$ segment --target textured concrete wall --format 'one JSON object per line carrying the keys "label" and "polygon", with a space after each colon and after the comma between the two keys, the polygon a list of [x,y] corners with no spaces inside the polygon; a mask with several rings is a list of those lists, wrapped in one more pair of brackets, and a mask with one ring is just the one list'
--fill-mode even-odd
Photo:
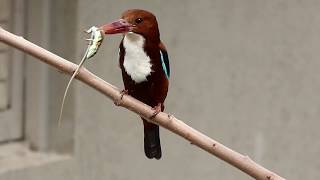
{"label": "textured concrete wall", "polygon": [[[119,17],[122,11],[129,8],[143,8],[154,12],[158,17],[162,38],[169,51],[172,73],[169,95],[166,102],[166,110],[183,119],[187,123],[238,151],[248,155],[258,162],[289,179],[319,179],[320,160],[318,157],[320,145],[316,138],[320,136],[318,120],[320,116],[320,80],[318,73],[320,66],[320,35],[319,1],[305,1],[295,0],[289,1],[275,0],[271,1],[253,0],[238,1],[234,0],[172,1],[164,3],[163,1],[109,1],[101,0],[93,2],[79,0],[79,29],[83,29],[92,25],[107,22]],[[131,113],[114,107],[112,102],[102,100],[103,96],[81,84],[78,88],[78,123],[77,136],[78,154],[81,161],[82,175],[88,179],[248,179],[248,177],[222,162],[191,146],[187,142],[165,130],[161,130],[163,157],[162,161],[150,161],[143,157],[143,139],[142,126],[137,117]],[[107,81],[122,86],[120,72],[117,66],[117,46],[121,37],[107,37],[98,55],[86,66]],[[83,50],[84,42],[79,40],[78,57]]]}
{"label": "textured concrete wall", "polygon": [[[8,73],[9,65],[8,63],[9,59],[9,53],[7,47],[2,44],[0,44],[0,111],[7,109],[9,97],[8,96],[8,89],[9,79],[8,81],[9,71]],[[9,1],[5,0],[0,0],[0,26],[5,27],[3,28],[8,28],[9,23],[10,5]]]}
{"label": "textured concrete wall", "polygon": [[[174,1],[166,2],[158,0],[153,1],[141,0],[127,2],[100,0],[92,1],[78,0],[77,51],[75,57],[81,58],[85,45],[80,31],[89,27],[111,21],[119,17],[121,12],[129,8],[143,8],[154,12],[158,17],[162,39],[169,51],[172,73],[169,95],[166,102],[166,109],[192,126],[235,150],[248,155],[259,163],[289,179],[295,180],[306,179],[319,179],[320,160],[318,157],[320,146],[318,139],[320,133],[318,129],[320,113],[320,80],[318,73],[320,66],[320,35],[320,1],[247,0],[241,1],[232,0]],[[163,150],[163,158],[159,161],[149,160],[144,157],[142,124],[137,116],[123,109],[116,107],[100,94],[80,83],[75,83],[75,146],[72,160],[65,163],[56,163],[6,174],[0,178],[8,180],[31,179],[72,179],[76,180],[129,179],[151,179],[155,180],[176,179],[249,179],[249,177],[223,162],[192,146],[188,142],[161,128],[161,139]],[[106,37],[100,52],[85,66],[107,81],[122,87],[120,71],[117,60],[118,46],[121,36]]]}

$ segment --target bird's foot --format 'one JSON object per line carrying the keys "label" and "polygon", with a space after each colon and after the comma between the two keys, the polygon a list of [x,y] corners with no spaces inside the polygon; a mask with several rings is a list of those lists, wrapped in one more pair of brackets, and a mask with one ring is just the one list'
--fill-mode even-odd
{"label": "bird's foot", "polygon": [[150,118],[151,119],[152,119],[158,114],[161,112],[161,103],[157,103],[159,104],[152,108],[153,112],[154,111]]}
{"label": "bird's foot", "polygon": [[120,98],[115,101],[114,102],[115,105],[118,106],[121,104],[121,100],[122,100],[124,95],[128,94],[128,90],[124,89],[122,90],[121,90],[120,94]]}

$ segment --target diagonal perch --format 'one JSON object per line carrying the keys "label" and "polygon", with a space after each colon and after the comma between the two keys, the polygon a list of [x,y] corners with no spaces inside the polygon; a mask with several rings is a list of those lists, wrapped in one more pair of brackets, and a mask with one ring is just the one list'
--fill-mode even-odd
{"label": "diagonal perch", "polygon": [[[148,119],[153,113],[151,107],[137,100],[130,96],[124,96],[120,105],[128,109],[149,120],[150,122],[155,123],[167,129],[191,142],[193,144],[212,154],[239,169],[254,178],[260,180],[283,180],[285,179],[256,163],[248,157],[241,154],[212,139],[187,125],[178,119],[165,113],[161,112],[154,118],[152,120]],[[37,58],[43,62],[53,66],[62,71],[71,74],[77,66],[77,65],[70,62],[36,45],[26,40],[4,30],[0,26],[0,41],[23,51]],[[81,68],[76,78],[100,92],[102,93],[114,101],[120,98],[121,96],[119,89],[96,76],[84,68]]]}

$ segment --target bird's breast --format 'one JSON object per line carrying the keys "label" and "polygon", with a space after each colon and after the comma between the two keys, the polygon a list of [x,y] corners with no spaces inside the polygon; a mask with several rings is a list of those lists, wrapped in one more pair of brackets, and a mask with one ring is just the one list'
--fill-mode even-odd
{"label": "bird's breast", "polygon": [[124,49],[125,47],[125,53],[123,65],[125,70],[127,73],[131,78],[133,80],[137,83],[139,83],[147,80],[147,75],[148,77],[151,73],[151,68],[152,66],[150,57],[145,53],[144,49],[144,45],[145,41],[144,37],[138,34],[132,33],[127,33],[124,38],[123,43]]}

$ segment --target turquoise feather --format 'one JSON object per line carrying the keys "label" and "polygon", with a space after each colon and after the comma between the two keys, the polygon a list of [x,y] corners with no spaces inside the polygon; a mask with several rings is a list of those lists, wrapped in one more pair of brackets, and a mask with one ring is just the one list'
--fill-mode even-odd
{"label": "turquoise feather", "polygon": [[169,62],[168,55],[166,54],[164,55],[160,49],[161,61],[161,62],[163,70],[164,71],[167,78],[168,80],[170,76],[170,69],[171,68],[167,67],[167,63],[169,66]]}

